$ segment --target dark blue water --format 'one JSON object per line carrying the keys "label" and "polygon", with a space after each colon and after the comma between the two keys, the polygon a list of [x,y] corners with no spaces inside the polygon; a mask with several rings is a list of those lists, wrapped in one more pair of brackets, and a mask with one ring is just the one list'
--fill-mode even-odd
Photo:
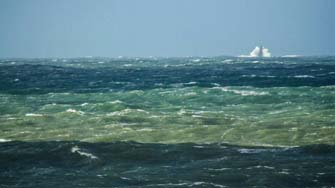
{"label": "dark blue water", "polygon": [[335,183],[334,175],[335,169],[335,146],[319,145],[293,148],[255,147],[245,147],[222,144],[143,144],[132,142],[100,143],[68,142],[9,142],[0,144],[0,183],[1,187],[332,187]]}
{"label": "dark blue water", "polygon": [[[189,58],[140,59],[87,59],[69,59],[64,62],[60,60],[55,62],[48,59],[24,60],[2,60],[0,72],[0,91],[5,93],[22,94],[57,92],[106,92],[112,89],[117,90],[142,90],[171,87],[175,84],[194,82],[193,86],[206,87],[212,87],[214,83],[223,86],[240,86],[273,87],[324,86],[331,85],[335,85],[335,66],[333,57],[315,58],[289,58],[249,59],[217,57],[218,58],[210,58],[194,59],[200,61],[195,61]],[[14,81],[19,78],[20,82]]]}

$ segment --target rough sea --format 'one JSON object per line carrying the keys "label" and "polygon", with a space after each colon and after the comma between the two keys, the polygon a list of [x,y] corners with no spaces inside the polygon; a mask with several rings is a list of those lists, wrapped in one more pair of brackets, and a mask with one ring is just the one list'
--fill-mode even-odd
{"label": "rough sea", "polygon": [[223,57],[147,58],[104,58],[100,57],[33,59],[0,59],[0,187],[28,188],[45,187],[52,188],[65,187],[164,188],[193,187],[199,188],[250,187],[260,188],[273,187],[310,187],[335,188],[335,57],[295,57],[249,58]]}

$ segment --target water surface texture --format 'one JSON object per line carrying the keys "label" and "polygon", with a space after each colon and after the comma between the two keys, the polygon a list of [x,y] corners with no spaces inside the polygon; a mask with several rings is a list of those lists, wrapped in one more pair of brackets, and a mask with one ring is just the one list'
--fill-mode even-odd
{"label": "water surface texture", "polygon": [[0,59],[0,185],[4,187],[100,187],[281,187],[331,187],[335,185],[335,57],[260,58],[212,57],[190,57],[188,58],[113,58],[33,59]]}

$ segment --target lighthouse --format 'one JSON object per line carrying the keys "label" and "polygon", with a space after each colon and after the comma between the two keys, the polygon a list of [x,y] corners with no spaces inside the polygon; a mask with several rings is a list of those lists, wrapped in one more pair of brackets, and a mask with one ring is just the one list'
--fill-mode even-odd
{"label": "lighthouse", "polygon": [[257,45],[251,53],[250,52],[250,57],[271,57],[271,53],[268,51],[270,50],[262,46],[258,47]]}

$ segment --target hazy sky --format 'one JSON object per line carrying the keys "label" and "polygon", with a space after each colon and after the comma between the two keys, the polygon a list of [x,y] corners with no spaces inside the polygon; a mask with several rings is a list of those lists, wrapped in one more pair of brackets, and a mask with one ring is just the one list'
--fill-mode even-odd
{"label": "hazy sky", "polygon": [[104,56],[108,57],[123,56],[201,56],[248,54],[255,45],[261,44],[269,48],[273,55],[297,54],[304,55],[335,55],[335,0],[0,0],[0,57],[67,57],[90,56]]}

